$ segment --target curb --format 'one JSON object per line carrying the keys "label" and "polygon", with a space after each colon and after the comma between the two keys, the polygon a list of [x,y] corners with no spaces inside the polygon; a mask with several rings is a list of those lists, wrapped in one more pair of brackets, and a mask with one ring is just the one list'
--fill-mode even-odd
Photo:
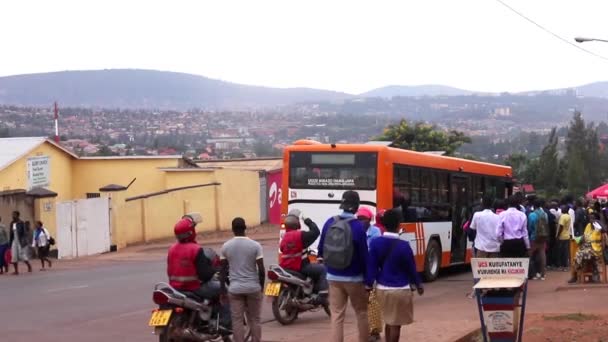
{"label": "curb", "polygon": [[[140,249],[135,252],[140,253],[153,252],[161,250],[167,250],[173,243],[173,242],[161,245],[158,244],[154,246],[145,247]],[[219,239],[207,240],[203,241],[202,246],[214,245],[221,244],[227,241],[229,238],[225,239]],[[267,236],[258,238],[252,237],[255,241],[262,242],[275,240],[279,241],[277,236]]]}
{"label": "curb", "polygon": [[586,290],[600,289],[604,289],[608,288],[608,284],[603,283],[593,284],[588,283],[586,284],[581,284],[565,285],[559,286],[554,290],[557,292],[564,291],[579,290],[588,291]]}

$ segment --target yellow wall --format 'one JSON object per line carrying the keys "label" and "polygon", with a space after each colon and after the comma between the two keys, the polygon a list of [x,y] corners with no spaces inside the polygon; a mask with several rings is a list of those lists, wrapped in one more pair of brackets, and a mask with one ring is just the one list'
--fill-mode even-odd
{"label": "yellow wall", "polygon": [[[43,221],[52,235],[56,236],[56,202],[86,198],[86,193],[98,193],[100,188],[109,184],[127,185],[134,178],[138,178],[127,191],[109,192],[102,194],[111,198],[111,242],[119,248],[131,244],[149,241],[173,236],[173,225],[184,214],[190,212],[200,212],[204,221],[197,227],[197,231],[230,230],[232,219],[238,216],[244,218],[249,226],[257,226],[260,221],[259,173],[255,171],[228,169],[216,169],[189,171],[180,171],[162,170],[179,166],[180,158],[111,159],[76,159],[46,141],[30,153],[0,172],[0,190],[23,189],[27,188],[27,157],[49,155],[51,164],[49,189],[59,195],[55,198],[37,199],[33,205],[36,219]],[[179,190],[126,202],[127,198],[160,192],[164,190],[219,182],[220,185]]]}
{"label": "yellow wall", "polygon": [[193,169],[188,171],[169,171],[165,172],[165,189],[169,189],[182,187],[195,185],[206,184],[215,182],[215,170],[205,170]]}
{"label": "yellow wall", "polygon": [[109,184],[116,184],[126,186],[131,182],[133,178],[137,178],[127,191],[125,196],[129,197],[154,192],[160,191],[165,189],[165,173],[158,168],[169,167],[177,167],[179,158],[173,159],[79,159],[74,161],[73,166],[73,198],[86,198],[86,193],[91,192],[99,192],[99,188]]}
{"label": "yellow wall", "polygon": [[[39,199],[35,199],[34,204],[35,220],[43,222],[44,226],[49,232],[51,236],[55,237],[57,236],[56,221],[56,198],[41,198]],[[32,221],[32,230],[35,226]]]}
{"label": "yellow wall", "polygon": [[214,195],[216,186],[209,186],[175,191],[164,194],[155,195],[150,197],[127,201],[117,198],[116,192],[112,193],[113,198],[112,207],[115,214],[112,219],[116,222],[117,239],[112,241],[120,248],[133,244],[166,238],[173,236],[173,226],[185,213],[198,212],[203,216],[203,222],[197,226],[197,232],[212,231],[217,229],[217,223]]}
{"label": "yellow wall", "polygon": [[27,189],[27,159],[32,157],[43,156],[50,156],[50,185],[48,189],[58,194],[58,200],[67,200],[72,198],[72,181],[73,177],[72,168],[72,163],[75,159],[63,151],[49,143],[45,142],[28,154],[24,156],[0,172],[0,190]]}
{"label": "yellow wall", "polygon": [[218,169],[215,173],[217,182],[221,183],[218,189],[218,202],[220,215],[219,224],[220,228],[226,230],[231,229],[231,222],[236,217],[240,217],[244,218],[248,226],[256,226],[260,224],[260,192],[259,173],[256,171],[251,171],[228,169]]}

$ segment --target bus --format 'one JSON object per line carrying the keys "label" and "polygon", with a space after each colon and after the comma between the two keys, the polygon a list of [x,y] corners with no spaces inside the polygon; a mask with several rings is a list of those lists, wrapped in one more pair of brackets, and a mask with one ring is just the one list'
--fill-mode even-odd
{"label": "bus", "polygon": [[[376,143],[358,144],[325,144],[308,140],[300,140],[284,149],[283,164],[282,214],[283,218],[291,209],[299,209],[321,227],[327,219],[338,214],[343,191],[353,190],[359,193],[362,206],[368,207],[374,213],[380,209],[392,209],[396,198],[409,198],[407,206],[401,206],[404,212],[400,238],[409,241],[415,256],[417,269],[428,282],[437,279],[440,269],[454,265],[471,263],[472,245],[463,232],[463,224],[470,218],[473,205],[486,193],[500,199],[511,195],[513,190],[512,168],[505,166],[395,148]],[[318,240],[311,247],[311,255],[316,253]]]}

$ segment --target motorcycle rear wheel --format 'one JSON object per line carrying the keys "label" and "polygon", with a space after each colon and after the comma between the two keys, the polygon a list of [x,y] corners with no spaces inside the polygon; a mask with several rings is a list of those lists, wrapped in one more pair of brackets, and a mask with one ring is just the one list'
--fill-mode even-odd
{"label": "motorcycle rear wheel", "polygon": [[168,323],[164,328],[162,332],[159,336],[159,342],[182,342],[180,341],[182,340],[171,337],[171,331],[177,326],[181,323],[179,318],[171,317],[171,318]]}
{"label": "motorcycle rear wheel", "polygon": [[[292,299],[294,295],[293,291],[289,288],[282,288],[280,291],[278,296],[273,299],[272,303],[272,307],[273,315],[278,322],[283,325],[288,325],[292,323],[297,319],[298,315],[298,308],[293,307],[288,310],[284,309],[288,301]],[[286,315],[281,315],[283,311]]]}

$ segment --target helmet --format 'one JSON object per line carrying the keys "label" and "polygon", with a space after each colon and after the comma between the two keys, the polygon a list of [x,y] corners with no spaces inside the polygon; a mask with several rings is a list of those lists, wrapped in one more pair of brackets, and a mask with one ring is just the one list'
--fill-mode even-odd
{"label": "helmet", "polygon": [[174,227],[174,233],[177,239],[181,242],[194,242],[196,234],[195,230],[196,222],[189,217],[185,216],[177,222]]}

